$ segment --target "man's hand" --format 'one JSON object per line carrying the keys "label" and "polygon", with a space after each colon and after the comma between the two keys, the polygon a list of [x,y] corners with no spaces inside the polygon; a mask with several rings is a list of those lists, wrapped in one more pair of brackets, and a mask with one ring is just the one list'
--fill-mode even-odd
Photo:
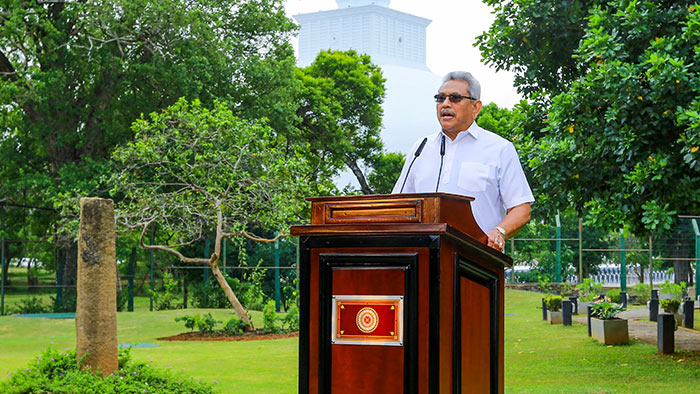
{"label": "man's hand", "polygon": [[502,234],[498,230],[494,228],[486,233],[488,240],[487,245],[490,247],[502,252],[505,247],[505,240]]}

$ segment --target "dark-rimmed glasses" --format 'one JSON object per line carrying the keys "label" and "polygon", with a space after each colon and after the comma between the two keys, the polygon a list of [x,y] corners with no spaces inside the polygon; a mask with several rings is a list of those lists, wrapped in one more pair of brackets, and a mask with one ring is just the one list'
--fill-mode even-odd
{"label": "dark-rimmed glasses", "polygon": [[458,103],[462,101],[464,99],[468,99],[472,101],[478,100],[477,99],[469,96],[465,96],[455,93],[454,93],[447,95],[443,93],[439,93],[434,96],[435,102],[438,103],[442,103],[448,98],[453,103]]}

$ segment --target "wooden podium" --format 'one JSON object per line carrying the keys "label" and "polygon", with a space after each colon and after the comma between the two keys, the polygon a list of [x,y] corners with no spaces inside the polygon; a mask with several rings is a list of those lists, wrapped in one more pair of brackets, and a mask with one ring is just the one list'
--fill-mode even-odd
{"label": "wooden podium", "polygon": [[503,304],[504,266],[513,264],[509,257],[485,245],[486,237],[473,219],[469,197],[440,193],[309,198],[312,204],[311,225],[292,227],[292,234],[300,237],[300,282],[299,393],[363,394],[368,393],[503,393]]}

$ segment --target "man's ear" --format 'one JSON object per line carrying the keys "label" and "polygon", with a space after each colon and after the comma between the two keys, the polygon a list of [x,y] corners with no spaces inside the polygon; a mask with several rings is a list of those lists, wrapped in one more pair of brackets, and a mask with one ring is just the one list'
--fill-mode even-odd
{"label": "man's ear", "polygon": [[482,108],[482,103],[480,100],[476,100],[474,103],[474,119],[476,119],[480,112]]}

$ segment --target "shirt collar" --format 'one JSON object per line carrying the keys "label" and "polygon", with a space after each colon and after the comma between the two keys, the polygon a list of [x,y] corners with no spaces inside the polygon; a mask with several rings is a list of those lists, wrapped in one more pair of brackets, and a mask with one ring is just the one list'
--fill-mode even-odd
{"label": "shirt collar", "polygon": [[[461,139],[466,138],[467,135],[471,135],[474,139],[478,139],[481,133],[481,128],[478,126],[476,121],[473,121],[469,128],[466,130],[459,133],[453,142],[457,142]],[[441,134],[445,134],[441,131],[437,134],[438,139],[439,138]]]}

